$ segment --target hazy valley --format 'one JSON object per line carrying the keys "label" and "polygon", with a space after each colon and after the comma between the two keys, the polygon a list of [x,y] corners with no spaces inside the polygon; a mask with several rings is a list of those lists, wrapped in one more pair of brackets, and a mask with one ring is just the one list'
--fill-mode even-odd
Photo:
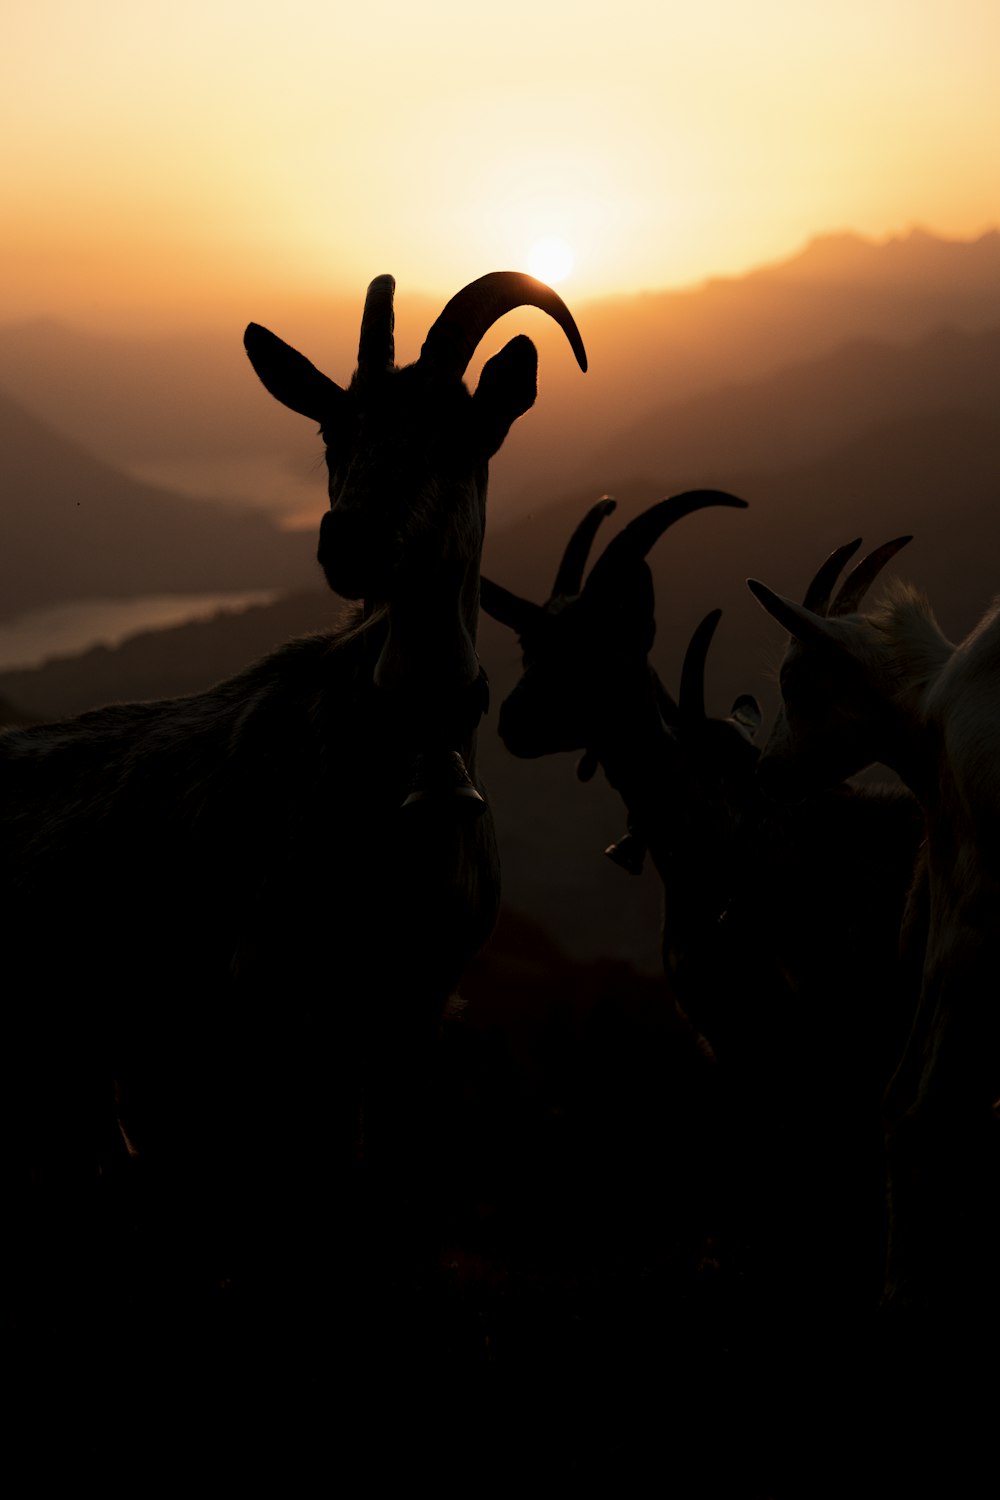
{"label": "hazy valley", "polygon": [[[709,710],[724,714],[737,692],[754,692],[770,718],[782,638],[743,587],[749,574],[797,597],[826,552],[857,534],[873,545],[903,532],[915,534],[898,567],[927,590],[949,635],[969,630],[997,587],[996,509],[1000,490],[1000,241],[994,233],[968,245],[917,234],[879,247],[848,236],[818,240],[795,259],[735,281],[575,308],[592,369],[582,378],[539,320],[540,386],[537,407],[517,424],[493,467],[485,570],[499,582],[532,598],[545,598],[565,539],[587,504],[607,490],[621,502],[606,531],[665,494],[700,484],[729,489],[751,502],[746,514],[707,511],[682,523],[653,553],[659,629],[655,660],[668,686],[676,686],[682,652],[698,619],[718,605],[725,611],[709,666]],[[321,587],[312,552],[324,498],[318,438],[263,394],[241,352],[240,330],[159,344],[98,339],[46,323],[0,330],[0,472],[0,614],[10,616],[53,601],[267,588],[289,596],[238,615],[148,634],[37,670],[0,675],[0,696],[26,717],[57,717],[108,700],[195,692],[297,631],[329,627],[344,607]],[[655,969],[658,889],[652,876],[632,882],[599,854],[623,829],[619,802],[603,784],[579,785],[569,756],[522,764],[505,754],[493,732],[497,707],[519,670],[516,641],[484,619],[480,651],[493,683],[493,712],[482,738],[484,770],[495,803],[509,905],[531,914],[578,958],[613,952]],[[299,309],[291,327],[273,320],[335,378],[345,380],[354,359],[351,339],[337,319],[309,330]],[[198,473],[252,472],[257,458],[269,479],[288,474],[285,494],[248,493],[242,504],[196,495]],[[405,335],[425,314],[400,292],[398,357],[412,357]],[[185,494],[136,479],[159,464],[189,476]],[[304,530],[281,529],[300,504],[311,485],[315,506]]]}

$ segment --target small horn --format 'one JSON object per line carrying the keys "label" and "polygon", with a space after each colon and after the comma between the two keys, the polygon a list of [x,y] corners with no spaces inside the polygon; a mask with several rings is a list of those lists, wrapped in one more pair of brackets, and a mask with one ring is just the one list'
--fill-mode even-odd
{"label": "small horn", "polygon": [[520,306],[534,306],[547,313],[560,325],[568,339],[581,370],[587,371],[587,359],[582,340],[572,315],[558,294],[545,284],[522,272],[492,272],[471,283],[451,298],[428,332],[418,362],[441,373],[462,378],[475,351],[485,334],[500,317]]}
{"label": "small horn", "polygon": [[809,585],[803,601],[805,607],[822,616],[828,613],[830,599],[835,583],[847,561],[856,553],[861,544],[861,537],[834,550],[826,559]]}
{"label": "small horn", "polygon": [[520,597],[484,576],[480,577],[480,605],[485,613],[513,630],[520,636],[529,633],[532,627],[538,623],[545,613],[542,607]]}
{"label": "small horn", "polygon": [[381,275],[372,280],[367,290],[360,333],[358,358],[358,376],[364,379],[392,368],[395,362],[394,345],[394,316],[393,301],[395,282],[391,275]]}
{"label": "small horn", "polygon": [[615,511],[616,501],[609,496],[605,496],[590,508],[569,539],[552,588],[551,598],[562,596],[571,597],[580,593],[582,587],[583,575],[593,542],[601,522]]}
{"label": "small horn", "polygon": [[686,651],[682,668],[679,703],[681,717],[689,721],[703,721],[706,716],[704,682],[707,654],[722,613],[719,608],[709,613],[696,628]]}
{"label": "small horn", "polygon": [[912,536],[906,535],[885,543],[859,562],[847,577],[830,608],[830,615],[841,616],[855,612],[859,607],[865,594],[879,573],[884,568],[894,555],[912,540]]}
{"label": "small horn", "polygon": [[689,491],[660,501],[629,522],[610,542],[592,569],[587,582],[588,588],[597,580],[603,583],[622,567],[644,559],[655,543],[670,526],[687,515],[704,508],[716,506],[747,508],[747,502],[726,492],[705,489]]}

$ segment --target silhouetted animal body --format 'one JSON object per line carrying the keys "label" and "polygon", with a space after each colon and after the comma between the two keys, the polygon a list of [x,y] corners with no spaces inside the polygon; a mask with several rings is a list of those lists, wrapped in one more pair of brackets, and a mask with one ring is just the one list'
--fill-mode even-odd
{"label": "silhouetted animal body", "polygon": [[942,636],[926,600],[914,588],[895,583],[871,613],[859,613],[865,592],[879,571],[909,538],[886,543],[858,564],[830,603],[834,583],[860,541],[839,548],[823,566],[801,607],[751,580],[754,596],[793,636],[781,671],[783,709],[760,764],[770,786],[798,790],[879,761],[895,769],[920,800],[926,819],[926,873],[915,893],[909,939],[917,961],[926,951],[914,1024],[886,1098],[890,1176],[891,1236],[886,1294],[890,1305],[998,1313],[1000,1293],[994,1262],[1000,1250],[1000,1136],[993,1102],[1000,1096],[1000,1007],[996,999],[997,950],[996,915],[1000,901],[1000,780],[1000,613],[995,605],[964,643],[955,647]]}
{"label": "silhouetted animal body", "polygon": [[[630,833],[606,852],[627,868],[638,869],[648,848],[667,894],[664,959],[685,1006],[720,1053],[750,1046],[737,1015],[725,1020],[730,1003],[747,1012],[733,995],[729,1003],[704,976],[732,945],[720,939],[740,925],[738,970],[747,971],[748,942],[786,988],[796,994],[830,972],[831,958],[819,936],[854,904],[858,911],[843,929],[852,953],[869,921],[895,950],[891,918],[870,917],[890,862],[896,911],[912,865],[921,822],[912,799],[885,788],[870,792],[844,787],[797,807],[782,806],[762,794],[757,783],[758,750],[752,742],[761,712],[749,694],[738,698],[728,719],[711,718],[705,712],[704,664],[721,612],[709,614],[694,634],[685,658],[678,702],[668,693],[648,660],[655,629],[652,581],[642,555],[672,522],[705,505],[743,503],[715,491],[697,491],[655,505],[621,531],[582,582],[586,557],[599,524],[615,507],[610,499],[594,506],[571,539],[550,598],[543,607],[527,602],[486,578],[482,584],[483,608],[520,634],[524,665],[522,677],[500,708],[499,732],[512,753],[528,757],[574,749],[585,751],[578,772],[586,778],[600,765],[627,805]],[[836,828],[850,829],[860,889],[845,891],[836,864]],[[815,864],[809,892],[803,885],[803,869]]]}
{"label": "silhouetted animal body", "polygon": [[311,1177],[317,1198],[334,1157],[353,1157],[361,1093],[368,1152],[402,1129],[427,1086],[423,1065],[446,998],[494,924],[500,879],[490,814],[476,774],[475,735],[487,695],[475,648],[488,460],[535,397],[537,358],[530,340],[517,337],[487,363],[474,396],[461,379],[477,343],[497,318],[520,305],[540,306],[558,321],[585,369],[581,339],[565,304],[543,284],[515,273],[493,273],[459,292],[433,325],[415,365],[394,367],[391,277],[379,277],[367,291],[356,375],[343,390],[271,333],[250,324],[245,341],[255,369],[271,394],[321,425],[330,473],[330,507],[320,530],[319,558],[332,589],[363,602],[363,614],[344,630],[291,642],[226,682],[191,698],[107,707],[66,722],[10,732],[0,738],[7,963],[20,1004],[9,1007],[5,1071],[8,1141],[14,1163],[101,1152],[112,1079],[120,1082],[122,1123],[141,1153],[193,1166],[208,1158],[217,1183],[300,1161],[296,1185]]}
{"label": "silhouetted animal body", "polygon": [[[664,886],[664,966],[681,1005],[712,1046],[743,1103],[743,1118],[765,1160],[759,1182],[784,1230],[809,1239],[802,1274],[818,1275],[817,1262],[832,1279],[845,1251],[852,1256],[845,1278],[875,1294],[879,1277],[882,1173],[878,1102],[905,1023],[908,996],[898,960],[897,935],[923,826],[918,807],[906,794],[839,787],[791,808],[765,798],[755,776],[759,754],[751,739],[761,715],[752,697],[738,698],[729,719],[710,718],[705,711],[704,667],[720,612],[709,615],[695,633],[685,658],[678,702],[668,694],[647,660],[654,632],[652,585],[641,554],[670,522],[705,504],[739,502],[712,492],[698,492],[653,506],[611,541],[583,584],[583,556],[612,501],[599,502],[572,538],[552,596],[543,607],[529,603],[483,579],[483,608],[519,632],[524,654],[524,674],[500,709],[499,730],[508,748],[522,757],[581,748],[583,775],[600,765],[627,805],[629,834],[607,853],[636,870],[647,848]],[[820,1288],[821,1299],[844,1294],[832,1281]],[[864,1019],[865,1044],[858,1046],[859,1017]]]}

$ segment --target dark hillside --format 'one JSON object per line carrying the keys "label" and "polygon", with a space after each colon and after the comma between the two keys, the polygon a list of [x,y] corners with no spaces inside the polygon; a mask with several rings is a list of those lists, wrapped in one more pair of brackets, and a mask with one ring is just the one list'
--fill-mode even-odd
{"label": "dark hillside", "polygon": [[[590,372],[582,379],[541,314],[523,316],[520,327],[540,346],[540,396],[536,408],[515,430],[494,464],[492,493],[502,509],[519,512],[530,485],[552,496],[578,484],[603,488],[628,476],[663,480],[664,444],[623,465],[632,432],[651,418],[655,440],[663,418],[683,470],[696,442],[700,466],[781,467],[809,455],[792,429],[802,416],[817,442],[830,447],[850,436],[840,419],[852,410],[852,387],[871,390],[876,400],[868,422],[893,414],[891,394],[843,369],[843,389],[825,415],[823,372],[818,371],[817,410],[803,413],[793,378],[786,390],[795,421],[781,413],[786,396],[779,387],[765,401],[757,433],[732,387],[750,387],[789,366],[807,366],[859,341],[910,350],[919,364],[922,343],[942,328],[973,336],[1000,327],[1000,236],[995,231],[969,241],[948,240],[918,231],[879,244],[851,235],[822,236],[786,260],[734,277],[676,291],[656,291],[579,303],[567,292],[590,356]],[[179,475],[188,464],[190,493],[213,493],[204,479],[228,465],[246,479],[249,500],[271,506],[281,499],[274,478],[285,465],[301,480],[319,454],[309,426],[263,398],[241,351],[242,323],[184,338],[122,339],[41,321],[0,327],[0,383],[30,410],[115,466]],[[361,287],[349,307],[331,304],[248,307],[247,314],[280,332],[337,380],[347,379],[355,357]],[[413,359],[438,305],[401,284],[396,298],[399,359]],[[735,398],[730,451],[725,406],[701,445],[698,399],[714,392]],[[470,375],[512,335],[504,320],[484,342]],[[825,387],[828,392],[839,371],[833,361]],[[945,389],[946,357],[937,394]]]}
{"label": "dark hillside", "polygon": [[[484,622],[481,652],[491,674],[493,707],[480,738],[480,759],[497,818],[507,900],[516,908],[531,912],[575,956],[614,954],[629,958],[647,970],[659,969],[659,885],[651,874],[632,880],[602,857],[602,850],[624,831],[619,800],[603,783],[582,787],[573,774],[573,757],[560,757],[532,764],[513,761],[495,735],[497,707],[513,682],[518,660],[509,640],[500,637],[492,620]],[[105,702],[149,699],[200,691],[234,673],[290,636],[330,628],[345,609],[328,591],[296,594],[271,605],[135,637],[115,649],[102,647],[34,669],[0,674],[0,698],[8,699],[19,716],[43,721],[70,715]]]}
{"label": "dark hillside", "polygon": [[913,345],[892,345],[869,339],[852,340],[819,359],[793,363],[758,379],[741,381],[700,396],[654,407],[597,451],[592,459],[594,474],[680,474],[782,470],[818,459],[873,429],[947,408],[981,416],[994,415],[1000,383],[1000,326],[974,333],[942,328]]}
{"label": "dark hillside", "polygon": [[[751,501],[747,513],[706,511],[681,523],[658,544],[651,558],[657,589],[658,636],[653,656],[668,686],[676,688],[684,649],[696,623],[714,606],[725,610],[708,667],[709,711],[724,715],[739,692],[754,692],[769,719],[777,706],[774,676],[784,646],[780,631],[747,594],[743,579],[752,575],[797,598],[827,551],[858,534],[873,546],[893,535],[912,532],[916,539],[898,559],[897,571],[926,589],[945,630],[957,640],[973,626],[998,588],[997,508],[1000,503],[1000,422],[991,414],[939,411],[886,423],[814,463],[772,473],[719,473],[712,480]],[[652,972],[658,967],[658,884],[652,876],[630,879],[600,855],[624,830],[620,801],[600,779],[586,786],[577,781],[572,754],[524,763],[507,755],[495,735],[496,712],[520,670],[518,646],[511,633],[486,618],[481,622],[480,653],[491,678],[493,707],[480,739],[481,765],[495,806],[509,904],[533,915],[574,957],[620,954]],[[103,702],[196,692],[238,669],[291,634],[330,627],[342,609],[331,595],[316,591],[215,621],[137,637],[116,650],[98,649],[35,671],[0,674],[0,693],[22,713],[48,719]],[[490,521],[484,568],[494,579],[533,599],[546,597],[564,541],[596,494],[584,491],[567,498],[552,497],[514,525]],[[705,480],[703,475],[680,475],[667,487],[636,479],[617,488],[619,511],[606,525],[607,533],[668,491]]]}
{"label": "dark hillside", "polygon": [[312,580],[314,538],[280,531],[265,513],[192,499],[130,479],[0,393],[0,615],[7,617],[54,601],[88,598],[118,598],[157,593],[187,593],[292,587]]}
{"label": "dark hillside", "polygon": [[[636,512],[665,495],[704,485],[729,490],[750,502],[746,513],[707,511],[682,522],[659,543],[650,559],[657,587],[657,641],[653,657],[667,682],[676,684],[683,652],[696,624],[711,608],[722,607],[724,614],[709,664],[710,710],[725,713],[737,693],[751,691],[761,698],[767,719],[776,708],[774,677],[784,647],[781,632],[758,608],[743,585],[747,576],[758,577],[779,591],[799,599],[821,560],[835,547],[859,535],[872,547],[895,535],[910,533],[915,539],[898,558],[895,571],[926,589],[946,633],[958,640],[974,626],[1000,585],[1000,415],[942,407],[891,419],[804,463],[768,470],[700,466],[687,472],[665,466],[658,479],[625,473],[607,488],[619,499],[619,512],[605,524],[607,535]],[[494,524],[487,541],[484,570],[501,583],[532,598],[545,598],[565,539],[599,491],[582,489],[536,505],[520,522]],[[497,649],[516,659],[514,640]]]}

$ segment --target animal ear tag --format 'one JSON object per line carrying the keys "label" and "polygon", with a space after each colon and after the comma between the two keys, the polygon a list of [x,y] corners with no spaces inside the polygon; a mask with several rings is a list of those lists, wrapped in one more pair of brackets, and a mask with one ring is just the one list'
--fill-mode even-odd
{"label": "animal ear tag", "polygon": [[646,842],[629,831],[620,839],[606,848],[603,854],[633,876],[641,875],[647,848]]}
{"label": "animal ear tag", "polygon": [[485,813],[487,804],[471,780],[462,757],[458,751],[439,750],[419,754],[415,757],[410,779],[410,789],[401,806],[403,810],[422,808],[439,810],[448,805],[453,811],[475,816]]}
{"label": "animal ear tag", "polygon": [[599,764],[597,757],[592,751],[586,750],[577,762],[576,771],[577,776],[580,781],[586,783],[593,779]]}
{"label": "animal ear tag", "polygon": [[731,712],[731,718],[752,740],[762,721],[762,716],[760,708],[756,700],[752,695],[742,694],[734,701]]}

